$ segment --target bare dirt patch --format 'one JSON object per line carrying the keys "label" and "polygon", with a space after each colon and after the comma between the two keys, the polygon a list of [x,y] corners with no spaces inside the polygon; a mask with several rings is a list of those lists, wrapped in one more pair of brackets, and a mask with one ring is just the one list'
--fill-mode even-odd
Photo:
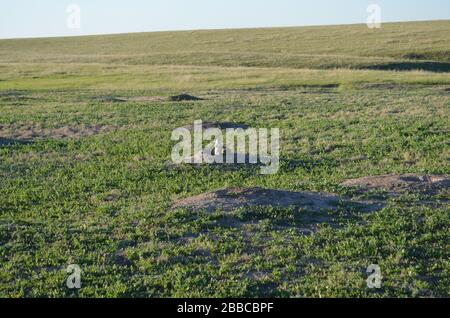
{"label": "bare dirt patch", "polygon": [[348,180],[342,183],[341,185],[349,187],[355,187],[364,192],[377,189],[383,190],[394,194],[398,194],[408,192],[416,192],[431,195],[438,193],[441,189],[449,189],[450,185],[450,178],[440,175],[401,174],[401,175],[391,174],[393,175],[372,176]]}
{"label": "bare dirt patch", "polygon": [[194,210],[203,210],[209,212],[213,212],[218,209],[225,212],[230,212],[242,207],[262,206],[285,207],[297,206],[306,208],[311,211],[330,210],[335,210],[340,202],[340,198],[329,194],[305,192],[297,192],[259,188],[255,187],[252,188],[229,188],[207,193],[181,200],[175,203],[171,208],[188,208]]}
{"label": "bare dirt patch", "polygon": [[118,126],[110,125],[104,125],[93,124],[87,125],[66,126],[55,128],[44,128],[38,125],[0,125],[0,137],[4,140],[17,140],[18,142],[25,143],[37,138],[48,138],[63,139],[67,138],[74,139],[91,136],[103,133],[112,132],[118,130]]}
{"label": "bare dirt patch", "polygon": [[[216,163],[215,161],[211,163],[207,163],[204,159],[205,159],[203,151],[200,152],[192,156],[185,158],[188,163],[176,164],[171,162],[167,162],[166,167],[170,169],[187,164],[194,167],[199,167],[207,165],[207,166],[219,168],[223,170],[231,171],[238,170],[242,168],[252,168],[256,169],[265,164],[257,161],[258,157],[254,155],[250,155],[249,153],[235,153],[231,155],[226,155],[229,150],[225,150],[221,156],[222,163]],[[230,156],[231,160],[227,160],[228,156]]]}

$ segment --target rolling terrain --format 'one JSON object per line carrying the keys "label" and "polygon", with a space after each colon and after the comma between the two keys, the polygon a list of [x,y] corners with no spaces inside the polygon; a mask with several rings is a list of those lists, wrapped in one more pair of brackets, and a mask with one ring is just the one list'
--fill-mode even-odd
{"label": "rolling terrain", "polygon": [[[445,180],[440,187],[420,184],[450,175],[450,21],[383,24],[381,29],[370,29],[363,25],[144,33],[64,38],[0,40],[0,297],[446,297],[450,296],[449,187]],[[281,133],[280,168],[276,175],[261,175],[254,166],[172,165],[170,155],[174,142],[170,140],[172,130],[198,121],[241,123],[251,127],[279,128]],[[252,203],[257,195],[296,197],[305,192],[342,199],[319,210],[279,205],[239,207],[227,211],[183,208],[186,202],[201,201],[199,207],[242,197]],[[403,183],[392,177],[361,192],[350,179],[385,175],[404,175]],[[81,269],[81,289],[68,289],[66,284],[68,264],[78,264]],[[380,288],[367,288],[368,265],[379,264],[383,278]],[[188,101],[169,98],[183,92],[200,98]]]}

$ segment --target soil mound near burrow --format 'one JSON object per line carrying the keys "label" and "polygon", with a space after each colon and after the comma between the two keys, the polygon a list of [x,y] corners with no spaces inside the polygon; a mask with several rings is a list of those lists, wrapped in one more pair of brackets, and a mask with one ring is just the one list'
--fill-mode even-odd
{"label": "soil mound near burrow", "polygon": [[207,193],[177,201],[172,207],[174,209],[186,208],[196,211],[202,211],[213,212],[216,210],[220,210],[224,212],[231,212],[243,207],[254,207],[269,206],[282,208],[293,207],[303,208],[309,211],[337,210],[342,200],[340,197],[324,193],[302,192],[298,192],[251,187],[253,188],[229,188]]}
{"label": "soil mound near burrow", "polygon": [[[249,128],[249,126],[244,124],[239,123],[227,122],[212,122],[206,121],[208,122],[203,122],[202,125],[203,130],[204,130],[212,128],[218,128],[222,130],[225,129],[244,129],[244,130]],[[194,129],[194,124],[190,124],[182,127],[193,131]]]}
{"label": "soil mound near burrow", "polygon": [[198,101],[203,99],[192,95],[186,94],[181,94],[179,95],[170,96],[169,99],[171,101]]}
{"label": "soil mound near burrow", "polygon": [[450,187],[450,178],[440,175],[401,174],[403,175],[391,174],[393,175],[372,176],[348,180],[342,183],[341,185],[349,187],[355,187],[359,189],[363,192],[379,189],[395,194],[399,194],[407,192],[415,192],[428,195],[436,194],[443,190],[448,190]]}
{"label": "soil mound near burrow", "polygon": [[[203,152],[200,152],[193,156],[186,158],[188,162],[186,164],[195,166],[202,165],[208,165],[225,167],[229,168],[233,166],[237,169],[243,165],[248,166],[258,167],[264,164],[260,161],[267,162],[271,159],[269,158],[263,158],[264,160],[256,155],[251,155],[248,153],[235,153],[231,155],[232,159],[230,162],[227,162],[227,150],[225,150],[222,155],[222,163],[216,163],[214,156],[209,159],[213,161],[212,163],[207,163],[206,158]],[[207,156],[211,156],[209,153]]]}

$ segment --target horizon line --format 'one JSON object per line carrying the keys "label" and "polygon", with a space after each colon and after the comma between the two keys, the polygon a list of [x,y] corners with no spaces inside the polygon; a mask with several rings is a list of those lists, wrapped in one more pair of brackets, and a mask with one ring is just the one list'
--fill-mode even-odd
{"label": "horizon line", "polygon": [[[239,30],[266,29],[293,28],[323,27],[331,27],[365,25],[365,22],[359,22],[355,23],[331,24],[317,24],[295,25],[266,26],[244,27],[214,28],[216,27],[193,29],[170,29],[164,30],[142,31],[121,32],[103,33],[96,33],[73,35],[38,36],[31,36],[4,38],[0,38],[0,41],[6,40],[24,40],[47,39],[53,39],[87,37],[104,36],[127,35],[132,34],[155,33],[187,32],[208,31],[216,31]],[[405,20],[387,21],[381,23],[383,24],[388,24],[420,22],[435,22],[450,21],[450,17],[449,19],[436,19],[428,20],[430,19],[421,20],[423,19],[413,20]]]}

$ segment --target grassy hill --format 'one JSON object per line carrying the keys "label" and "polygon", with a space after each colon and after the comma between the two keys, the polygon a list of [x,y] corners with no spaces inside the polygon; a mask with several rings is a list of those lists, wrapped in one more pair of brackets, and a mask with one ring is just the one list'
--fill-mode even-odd
{"label": "grassy hill", "polygon": [[0,42],[0,57],[5,61],[65,61],[90,63],[113,62],[124,64],[158,64],[228,66],[248,66],[298,68],[324,68],[347,67],[363,68],[372,65],[382,65],[391,61],[403,61],[412,63],[418,61],[450,62],[449,36],[450,21],[436,21],[430,22],[398,23],[385,23],[381,29],[370,29],[365,25],[346,25],[340,26],[252,29],[141,33],[115,35],[49,39],[5,40]]}
{"label": "grassy hill", "polygon": [[[274,297],[448,297],[450,292],[450,256],[448,246],[448,229],[450,225],[449,189],[434,193],[407,192],[394,195],[378,190],[363,194],[341,185],[347,179],[386,174],[426,174],[449,175],[450,141],[450,21],[384,24],[382,29],[372,30],[363,25],[262,29],[168,32],[43,39],[0,40],[0,296],[5,297]],[[170,161],[172,129],[192,124],[196,120],[242,123],[252,127],[278,127],[281,133],[280,172],[262,177],[254,167],[174,166]],[[257,187],[287,190],[325,192],[356,200],[372,200],[383,204],[379,210],[368,213],[356,205],[347,204],[316,214],[306,209],[270,207],[213,213],[170,209],[174,202],[223,187]],[[380,289],[367,288],[367,267],[371,264],[379,264],[383,278]],[[82,289],[69,289],[66,285],[68,264],[80,265]],[[197,101],[171,101],[167,96],[184,92],[203,98]]]}
{"label": "grassy hill", "polygon": [[[243,85],[255,86],[291,85],[327,85],[348,82],[355,83],[368,82],[449,83],[450,60],[449,41],[450,21],[425,22],[384,24],[382,29],[371,30],[364,25],[288,28],[146,33],[65,38],[4,40],[0,41],[0,89],[25,89],[82,87],[99,88],[113,88],[117,87],[163,89],[173,87],[177,89],[239,87]],[[405,76],[399,75],[397,71],[418,71]],[[376,72],[372,70],[381,70],[389,72]],[[430,71],[434,74],[422,74]]]}

